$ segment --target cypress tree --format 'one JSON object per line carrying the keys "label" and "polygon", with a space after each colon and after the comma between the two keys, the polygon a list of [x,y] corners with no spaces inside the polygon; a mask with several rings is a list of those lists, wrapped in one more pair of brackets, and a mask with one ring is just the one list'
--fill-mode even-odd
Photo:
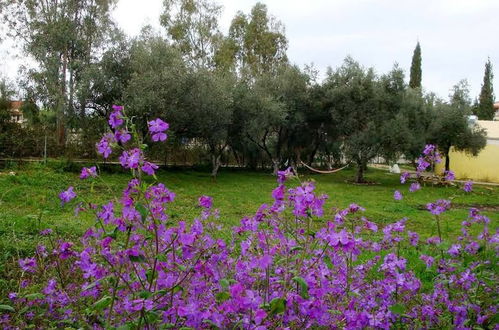
{"label": "cypress tree", "polygon": [[494,116],[494,99],[493,86],[492,82],[493,80],[492,65],[489,58],[485,65],[485,71],[484,76],[483,83],[479,97],[479,102],[477,110],[477,115],[479,119],[484,120],[492,120]]}
{"label": "cypress tree", "polygon": [[410,76],[409,87],[416,89],[421,88],[422,75],[421,62],[422,61],[421,54],[421,50],[419,42],[418,42],[414,50],[410,71]]}

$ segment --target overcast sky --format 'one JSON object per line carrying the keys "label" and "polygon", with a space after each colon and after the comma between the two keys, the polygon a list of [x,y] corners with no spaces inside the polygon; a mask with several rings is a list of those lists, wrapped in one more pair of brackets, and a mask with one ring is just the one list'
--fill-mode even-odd
{"label": "overcast sky", "polygon": [[[396,61],[408,74],[413,50],[419,39],[422,49],[423,88],[435,92],[442,97],[447,97],[451,87],[461,79],[466,78],[470,84],[472,98],[478,95],[482,83],[485,60],[490,57],[496,74],[495,83],[497,99],[499,94],[499,0],[310,0],[306,1],[286,0],[260,0],[267,5],[270,13],[278,18],[285,26],[289,44],[288,55],[291,61],[301,66],[312,63],[323,74],[329,66],[338,67],[348,54],[365,66],[372,66],[380,73],[388,72]],[[159,28],[159,16],[162,10],[162,0],[120,0],[114,12],[113,16],[121,28],[130,35],[137,35],[143,25],[150,24]],[[232,18],[238,10],[248,13],[256,0],[218,0],[224,9],[221,19],[222,32],[227,32]],[[15,72],[14,63],[4,61],[0,66],[0,70],[9,73]]]}

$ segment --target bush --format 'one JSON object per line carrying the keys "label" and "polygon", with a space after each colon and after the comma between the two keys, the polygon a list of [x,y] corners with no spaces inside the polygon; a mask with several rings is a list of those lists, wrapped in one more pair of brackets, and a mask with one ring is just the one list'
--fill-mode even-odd
{"label": "bush", "polygon": [[[495,271],[498,235],[488,231],[489,219],[473,208],[462,226],[462,235],[454,242],[444,240],[439,227],[442,215],[451,203],[442,199],[426,206],[434,216],[439,235],[420,243],[418,234],[405,230],[405,218],[384,227],[377,236],[378,226],[364,217],[362,207],[353,204],[331,216],[324,214],[323,205],[327,196],[314,194],[314,183],[304,182],[293,188],[286,188],[285,181],[290,178],[296,179],[289,170],[278,173],[278,185],[272,192],[274,204],[261,206],[253,216],[243,218],[227,240],[215,239],[219,234],[218,213],[210,196],[199,197],[199,215],[190,225],[183,221],[175,223],[168,217],[168,205],[174,202],[175,194],[161,183],[147,184],[140,179],[145,174],[154,176],[155,165],[145,160],[142,140],[120,107],[116,107],[110,122],[111,126],[130,136],[121,146],[120,163],[134,175],[119,198],[100,206],[82,200],[76,204],[77,212],[95,212],[97,222],[81,237],[81,246],[55,237],[49,228],[41,232],[51,242],[49,247],[38,245],[34,257],[18,260],[21,271],[18,291],[9,294],[10,304],[0,305],[3,314],[0,324],[5,327],[24,327],[163,328],[241,328],[247,329],[302,328],[450,328],[493,327],[497,322],[497,275]],[[98,151],[106,157],[118,146],[119,135],[107,134],[98,144]],[[439,158],[432,146],[428,145],[418,163],[419,170],[423,171]],[[161,140],[167,127],[157,120],[148,123],[153,140]],[[59,195],[62,203],[75,203],[78,197],[72,186]],[[81,179],[98,180],[96,168],[83,168]],[[469,233],[470,226],[483,226],[481,234],[473,238]],[[433,278],[433,287],[424,287],[421,277]],[[412,266],[402,251],[418,259]],[[408,175],[403,173],[402,180],[407,181]]]}

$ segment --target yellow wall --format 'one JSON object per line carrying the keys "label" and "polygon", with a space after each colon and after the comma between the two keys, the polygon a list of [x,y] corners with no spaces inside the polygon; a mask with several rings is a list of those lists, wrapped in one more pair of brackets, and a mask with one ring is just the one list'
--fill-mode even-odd
{"label": "yellow wall", "polygon": [[[494,182],[499,183],[499,145],[495,144],[487,144],[485,148],[481,151],[477,157],[473,157],[461,152],[457,152],[452,148],[449,155],[450,159],[450,170],[454,172],[457,178],[462,180],[469,179],[476,181],[489,182]],[[443,159],[441,163],[437,164],[435,171],[440,174],[444,171],[445,163],[445,159]]]}

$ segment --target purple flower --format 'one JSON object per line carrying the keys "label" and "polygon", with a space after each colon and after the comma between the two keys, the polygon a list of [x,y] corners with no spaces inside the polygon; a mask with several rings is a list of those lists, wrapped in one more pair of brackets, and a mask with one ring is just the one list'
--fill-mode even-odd
{"label": "purple flower", "polygon": [[62,242],[59,247],[59,255],[60,259],[64,259],[62,260],[69,258],[72,254],[73,256],[73,252],[71,249],[73,245],[73,243],[69,242]]}
{"label": "purple flower", "polygon": [[90,177],[95,177],[97,176],[96,167],[94,166],[89,168],[83,167],[80,175],[80,179],[86,179]]}
{"label": "purple flower", "polygon": [[401,191],[396,190],[394,193],[394,199],[397,200],[401,200],[403,199],[403,195],[399,192]]}
{"label": "purple flower", "polygon": [[408,231],[409,240],[411,245],[413,246],[417,246],[419,239],[419,235],[415,232]]}
{"label": "purple flower", "polygon": [[28,272],[35,272],[35,271],[37,267],[37,263],[35,258],[26,258],[24,259],[20,259],[19,261],[19,265],[23,271]]}
{"label": "purple flower", "polygon": [[111,223],[114,219],[114,205],[112,201],[102,206],[102,211],[98,213],[97,214],[98,217],[103,220],[105,224],[107,224]]}
{"label": "purple flower", "polygon": [[461,249],[461,245],[457,244],[453,244],[447,251],[451,256],[456,257],[460,254]]}
{"label": "purple flower", "polygon": [[434,261],[434,258],[430,256],[425,255],[421,255],[420,258],[420,260],[424,261],[427,267],[428,268],[429,268],[433,265]]}
{"label": "purple flower", "polygon": [[122,155],[119,158],[122,167],[129,169],[137,169],[139,165],[142,161],[143,160],[142,153],[139,148],[134,148],[134,149],[127,151],[123,151]]}
{"label": "purple flower", "polygon": [[283,184],[289,177],[293,176],[293,172],[291,167],[290,167],[286,169],[287,170],[277,172],[277,181],[279,184]]}
{"label": "purple flower", "polygon": [[49,229],[42,230],[40,233],[40,235],[45,236],[47,236],[51,234],[52,233],[52,229],[49,228]]}
{"label": "purple flower", "polygon": [[430,164],[425,158],[421,157],[420,157],[417,162],[417,170],[418,172],[422,172],[426,170],[430,165]]}
{"label": "purple flower", "polygon": [[409,190],[410,192],[414,192],[419,190],[421,189],[421,185],[417,182],[415,182],[411,184]]}
{"label": "purple flower", "polygon": [[468,181],[464,184],[463,189],[466,192],[471,192],[473,189],[473,181]]}
{"label": "purple flower", "polygon": [[434,245],[436,245],[440,243],[441,241],[439,237],[435,236],[428,238],[426,242],[429,244]]}
{"label": "purple flower", "polygon": [[449,170],[450,171],[445,171],[444,174],[444,179],[447,181],[451,181],[455,179],[455,175],[454,172]]}
{"label": "purple flower", "polygon": [[17,297],[17,293],[13,292],[11,292],[8,294],[8,298],[11,300],[15,300]]}
{"label": "purple flower", "polygon": [[149,130],[152,136],[152,140],[155,142],[161,141],[165,141],[167,139],[167,135],[163,132],[169,129],[169,124],[165,122],[158,118],[156,119],[148,122]]}
{"label": "purple flower", "polygon": [[149,175],[154,175],[156,169],[158,169],[158,167],[157,165],[146,161],[142,167],[141,166],[142,171],[143,171]]}
{"label": "purple flower", "polygon": [[272,256],[265,254],[257,261],[257,265],[260,269],[264,270],[272,264],[272,260],[273,260]]}
{"label": "purple flower", "polygon": [[152,136],[152,140],[155,142],[161,141],[165,141],[167,138],[167,134],[163,133],[164,132],[160,132],[158,133],[154,133]]}
{"label": "purple flower", "polygon": [[163,132],[169,129],[169,124],[158,118],[156,119],[148,122],[148,124],[150,133],[154,133]]}
{"label": "purple flower", "polygon": [[356,203],[352,203],[350,204],[348,209],[350,213],[355,213],[359,211],[365,211],[365,209],[357,204]]}
{"label": "purple flower", "polygon": [[212,207],[212,197],[207,196],[203,195],[204,196],[199,197],[198,202],[199,202],[199,206],[204,208],[209,209]]}
{"label": "purple flower", "polygon": [[408,172],[403,172],[400,177],[400,181],[403,185],[405,183],[410,176],[410,173]]}
{"label": "purple flower", "polygon": [[128,131],[121,129],[123,130],[117,130],[114,135],[116,140],[121,143],[124,144],[130,140],[131,138],[131,136]]}
{"label": "purple flower", "polygon": [[438,215],[444,212],[449,209],[450,209],[451,203],[450,201],[446,200],[438,200],[434,203],[428,203],[426,206],[427,210],[431,212],[432,214],[437,215]]}
{"label": "purple flower", "polygon": [[116,142],[115,136],[110,133],[108,133],[103,136],[101,140],[96,144],[98,153],[103,155],[104,158],[108,158],[112,151],[111,147],[111,143]]}
{"label": "purple flower", "polygon": [[435,145],[429,144],[427,145],[426,145],[423,151],[423,154],[426,155],[430,155],[434,152],[436,148]]}
{"label": "purple flower", "polygon": [[465,248],[465,251],[468,253],[473,255],[477,253],[479,249],[480,245],[475,241],[471,241]]}
{"label": "purple flower", "polygon": [[72,190],[74,189],[71,185],[67,190],[62,192],[59,194],[59,198],[61,201],[61,203],[62,205],[69,202],[76,197],[76,193]]}
{"label": "purple flower", "polygon": [[123,117],[121,113],[122,109],[123,111],[123,106],[122,106],[112,105],[113,111],[109,117],[108,124],[114,129],[123,124]]}

